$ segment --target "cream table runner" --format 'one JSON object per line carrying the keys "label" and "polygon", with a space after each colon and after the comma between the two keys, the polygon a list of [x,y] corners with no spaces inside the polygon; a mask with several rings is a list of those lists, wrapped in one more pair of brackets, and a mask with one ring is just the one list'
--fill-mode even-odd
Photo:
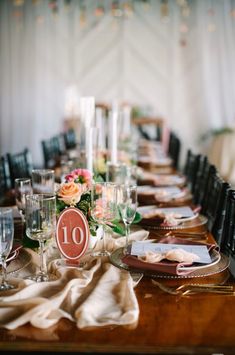
{"label": "cream table runner", "polygon": [[[0,293],[0,326],[9,329],[14,329],[29,322],[35,327],[45,329],[54,325],[62,318],[66,318],[76,323],[78,328],[84,328],[96,326],[115,325],[119,325],[133,327],[137,324],[139,315],[139,309],[134,290],[136,284],[133,280],[129,272],[117,268],[108,262],[108,258],[99,258],[91,257],[87,254],[84,258],[85,265],[80,267],[67,267],[62,264],[58,263],[58,249],[52,244],[49,249],[48,258],[49,263],[48,265],[50,272],[57,274],[59,280],[48,282],[36,283],[24,277],[37,270],[39,263],[39,258],[37,253],[29,249],[26,251],[32,256],[32,262],[28,266],[24,268],[16,275],[10,275],[9,280],[16,285],[16,289]],[[125,238],[120,237],[118,238],[110,238],[107,243],[107,248],[111,251],[125,245]],[[145,240],[148,236],[148,232],[144,230],[137,230],[131,234],[131,240]],[[101,243],[98,243],[96,249],[101,247]]]}

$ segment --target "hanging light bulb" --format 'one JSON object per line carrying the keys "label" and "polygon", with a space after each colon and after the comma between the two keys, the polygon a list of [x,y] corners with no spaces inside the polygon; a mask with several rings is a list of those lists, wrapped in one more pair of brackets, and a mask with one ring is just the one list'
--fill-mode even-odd
{"label": "hanging light bulb", "polygon": [[183,33],[187,33],[189,30],[188,25],[185,23],[181,23],[180,28],[180,32]]}
{"label": "hanging light bulb", "polygon": [[232,9],[230,12],[230,16],[233,18],[235,18],[235,9]]}
{"label": "hanging light bulb", "polygon": [[101,17],[103,16],[105,12],[104,10],[104,6],[102,4],[98,4],[95,9],[94,14],[96,17]]}
{"label": "hanging light bulb", "polygon": [[19,6],[17,7],[22,6],[24,5],[24,0],[14,0],[13,3],[14,6]]}
{"label": "hanging light bulb", "polygon": [[121,17],[123,14],[123,12],[121,8],[120,9],[119,1],[113,1],[111,7],[111,12],[114,17]]}
{"label": "hanging light bulb", "polygon": [[209,23],[207,27],[209,33],[210,31],[211,33],[216,31],[216,25],[213,23]]}
{"label": "hanging light bulb", "polygon": [[134,10],[132,2],[126,1],[128,2],[124,2],[123,4],[123,7],[124,15],[128,18],[133,16]]}
{"label": "hanging light bulb", "polygon": [[161,15],[161,20],[164,22],[168,22],[169,20],[169,11],[168,0],[162,0],[161,3],[161,9],[160,7]]}

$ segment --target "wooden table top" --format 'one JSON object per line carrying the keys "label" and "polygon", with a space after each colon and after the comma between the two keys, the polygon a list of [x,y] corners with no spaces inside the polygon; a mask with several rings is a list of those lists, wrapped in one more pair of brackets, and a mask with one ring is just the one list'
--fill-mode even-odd
{"label": "wooden table top", "polygon": [[[149,277],[143,277],[135,289],[140,309],[140,314],[138,323],[134,329],[130,329],[119,326],[111,326],[86,330],[79,329],[70,321],[63,319],[57,325],[45,330],[38,329],[28,324],[13,330],[0,329],[0,350],[5,351],[34,351],[92,353],[114,353],[161,354],[235,354],[235,328],[234,324],[235,312],[235,296],[204,293],[187,297],[183,297],[167,294],[154,285]],[[228,269],[220,273],[206,278],[200,278],[200,282],[205,282],[234,284]],[[181,283],[186,280],[175,279],[171,280],[159,279],[160,282],[170,285]],[[209,235],[209,243],[214,239]]]}

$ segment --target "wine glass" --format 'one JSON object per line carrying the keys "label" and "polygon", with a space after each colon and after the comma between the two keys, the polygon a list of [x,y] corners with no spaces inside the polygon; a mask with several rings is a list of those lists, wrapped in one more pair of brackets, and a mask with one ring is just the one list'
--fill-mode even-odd
{"label": "wine glass", "polygon": [[54,235],[56,227],[56,198],[54,195],[36,194],[26,195],[26,234],[30,239],[35,240],[39,242],[40,263],[40,267],[39,272],[35,275],[28,277],[37,282],[50,281],[55,279],[54,275],[49,275],[47,271],[46,257],[44,251],[45,242],[51,239]]}
{"label": "wine glass", "polygon": [[32,180],[33,190],[35,194],[54,194],[55,176],[55,171],[52,169],[33,169],[32,172]]}
{"label": "wine glass", "polygon": [[126,254],[128,249],[130,232],[130,226],[134,220],[136,212],[137,206],[137,186],[135,185],[128,185],[124,184],[126,185],[120,185],[119,189],[118,198],[118,206],[121,217],[125,226],[126,241],[124,249],[124,253]]}
{"label": "wine glass", "polygon": [[14,226],[12,209],[8,208],[0,208],[0,263],[2,266],[2,280],[0,286],[0,291],[3,291],[14,288],[14,286],[7,282],[7,269],[6,260],[12,248],[13,243],[14,231]]}
{"label": "wine glass", "polygon": [[113,183],[105,182],[97,182],[92,185],[91,202],[91,215],[95,221],[99,223],[102,227],[103,231],[103,247],[101,251],[93,252],[92,255],[95,256],[107,256],[110,254],[106,248],[106,232],[109,233],[111,227],[107,225],[112,222],[117,216],[117,188],[116,190],[117,185]]}
{"label": "wine glass", "polygon": [[26,200],[26,195],[32,194],[33,192],[32,188],[31,179],[29,178],[16,178],[15,181],[15,198],[17,207],[22,217],[23,221],[25,220],[25,216]]}

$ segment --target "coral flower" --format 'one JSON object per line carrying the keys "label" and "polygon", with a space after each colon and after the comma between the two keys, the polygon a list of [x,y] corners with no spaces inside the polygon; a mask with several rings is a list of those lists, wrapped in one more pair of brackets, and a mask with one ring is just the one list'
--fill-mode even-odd
{"label": "coral flower", "polygon": [[60,200],[61,200],[67,205],[73,206],[77,204],[79,202],[84,191],[84,189],[81,184],[76,183],[72,181],[70,182],[66,182],[62,184],[57,194],[58,194]]}

